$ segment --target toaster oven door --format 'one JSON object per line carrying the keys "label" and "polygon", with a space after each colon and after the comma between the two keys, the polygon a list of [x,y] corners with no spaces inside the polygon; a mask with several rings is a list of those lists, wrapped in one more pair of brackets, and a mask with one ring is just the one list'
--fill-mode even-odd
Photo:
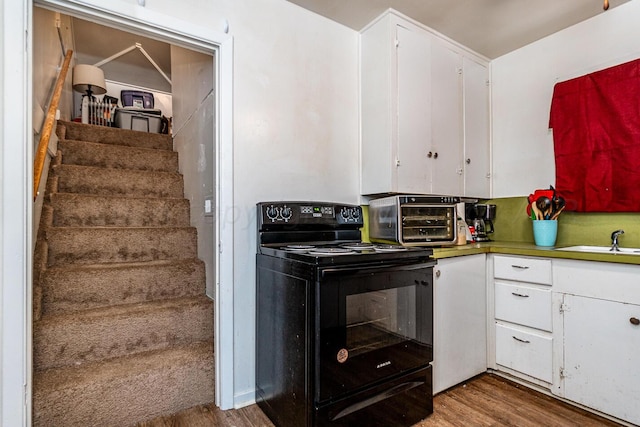
{"label": "toaster oven door", "polygon": [[400,220],[402,221],[401,230],[401,243],[408,245],[441,244],[452,243],[456,241],[456,209],[455,205],[438,204],[429,205],[425,204],[406,204],[400,206],[401,212]]}

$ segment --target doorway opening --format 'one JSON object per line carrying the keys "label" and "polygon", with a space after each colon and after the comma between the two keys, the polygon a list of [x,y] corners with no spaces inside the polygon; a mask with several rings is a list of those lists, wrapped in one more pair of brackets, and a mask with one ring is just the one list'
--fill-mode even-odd
{"label": "doorway opening", "polygon": [[[222,301],[222,284],[232,290],[232,250],[223,255],[217,249],[226,241],[225,248],[232,248],[232,228],[219,223],[219,212],[231,205],[232,196],[231,83],[231,38],[215,33],[209,37],[184,36],[191,33],[183,28],[160,28],[143,19],[137,20],[124,19],[121,14],[112,14],[90,6],[79,6],[68,1],[43,0],[37,3],[46,11],[68,18],[80,27],[102,27],[97,31],[148,39],[168,46],[173,61],[170,73],[172,80],[170,95],[172,116],[182,118],[173,122],[174,147],[180,154],[180,171],[185,174],[185,195],[191,200],[192,224],[198,228],[198,240],[199,257],[207,262],[207,293],[215,302],[216,404],[224,409],[231,407],[233,399],[233,371],[232,346],[222,346],[227,336],[232,336],[232,325],[219,320],[232,308],[232,298]],[[34,99],[36,99],[38,71],[34,65],[33,73],[34,87]],[[137,89],[154,89],[151,84],[133,83]],[[206,75],[211,78],[198,79],[185,78],[195,72],[200,77]],[[33,7],[34,16],[40,12],[38,7]],[[72,106],[69,119],[74,119]],[[168,92],[157,88],[159,94]],[[102,33],[107,40],[112,36]],[[76,39],[84,36],[75,33]],[[38,41],[34,36],[34,47]],[[199,35],[203,31],[195,30]]]}

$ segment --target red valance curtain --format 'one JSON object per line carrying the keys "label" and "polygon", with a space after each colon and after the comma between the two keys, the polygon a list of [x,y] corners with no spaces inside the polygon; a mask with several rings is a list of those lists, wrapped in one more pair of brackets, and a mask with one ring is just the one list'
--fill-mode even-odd
{"label": "red valance curtain", "polygon": [[553,129],[556,169],[556,189],[567,201],[567,209],[582,212],[640,212],[640,59],[560,83],[555,84],[549,126]]}

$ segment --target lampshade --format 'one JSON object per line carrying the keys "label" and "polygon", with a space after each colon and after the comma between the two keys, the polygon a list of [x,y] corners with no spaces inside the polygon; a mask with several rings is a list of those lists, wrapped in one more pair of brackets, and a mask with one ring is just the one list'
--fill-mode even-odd
{"label": "lampshade", "polygon": [[106,85],[103,70],[96,66],[85,64],[78,64],[73,69],[72,85],[74,90],[82,93],[86,92],[88,96],[95,95],[100,95],[106,93]]}

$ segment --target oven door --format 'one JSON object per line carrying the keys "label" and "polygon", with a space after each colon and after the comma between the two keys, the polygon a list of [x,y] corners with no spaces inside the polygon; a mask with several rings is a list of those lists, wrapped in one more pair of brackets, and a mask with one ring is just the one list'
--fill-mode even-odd
{"label": "oven door", "polygon": [[435,260],[409,264],[389,264],[359,268],[342,266],[323,269],[319,271],[316,320],[319,332],[316,336],[315,389],[316,402],[320,404],[401,374],[426,366],[432,361],[433,323],[433,293],[432,272]]}

